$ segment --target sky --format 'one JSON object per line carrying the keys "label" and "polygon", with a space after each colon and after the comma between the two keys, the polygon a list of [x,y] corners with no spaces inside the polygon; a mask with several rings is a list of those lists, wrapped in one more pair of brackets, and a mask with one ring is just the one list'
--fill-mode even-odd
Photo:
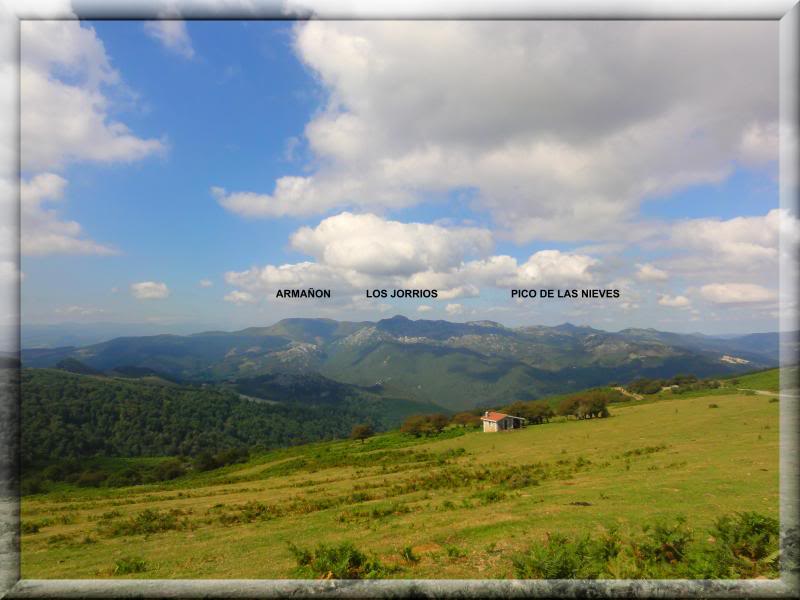
{"label": "sky", "polygon": [[[510,326],[570,322],[614,331],[632,326],[712,334],[778,330],[778,309],[796,311],[795,300],[778,285],[778,262],[794,256],[800,229],[796,216],[778,206],[778,22],[338,21],[175,21],[23,21],[21,29],[21,273],[0,260],[0,276],[22,278],[22,324],[124,323],[184,332],[265,325],[294,316],[370,321],[395,315],[456,321],[493,320]],[[511,289],[618,289],[615,299],[511,299]],[[437,299],[369,299],[367,289],[438,289]],[[280,299],[275,292],[284,289],[331,289],[331,299]]]}

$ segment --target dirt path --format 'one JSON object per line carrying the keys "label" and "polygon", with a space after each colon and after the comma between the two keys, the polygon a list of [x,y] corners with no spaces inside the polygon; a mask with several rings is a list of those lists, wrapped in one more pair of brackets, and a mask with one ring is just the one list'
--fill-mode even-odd
{"label": "dirt path", "polygon": [[628,391],[622,387],[616,387],[612,389],[619,391],[624,395],[627,396],[636,400],[642,400],[643,396],[639,394],[633,393]]}

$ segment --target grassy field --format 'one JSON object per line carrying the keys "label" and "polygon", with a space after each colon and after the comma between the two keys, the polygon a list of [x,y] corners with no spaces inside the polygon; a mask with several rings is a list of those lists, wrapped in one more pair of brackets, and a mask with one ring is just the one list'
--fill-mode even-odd
{"label": "grassy field", "polygon": [[[771,369],[753,373],[730,377],[723,380],[723,385],[741,389],[748,389],[768,391],[777,393],[779,390],[779,369]],[[788,379],[790,375],[796,377],[797,367],[785,367],[781,370]]]}
{"label": "grassy field", "polygon": [[271,452],[239,465],[187,476],[169,483],[125,488],[63,489],[22,499],[22,577],[27,578],[90,578],[119,576],[153,578],[287,578],[298,565],[289,543],[305,548],[348,541],[393,569],[391,577],[426,578],[513,578],[512,556],[551,534],[599,533],[615,525],[625,532],[639,532],[644,524],[685,515],[690,526],[700,531],[720,515],[748,510],[778,518],[778,403],[765,396],[715,394],[616,407],[608,419],[558,421],[508,433],[446,431],[440,439],[412,438],[393,432],[363,442],[329,442]]}

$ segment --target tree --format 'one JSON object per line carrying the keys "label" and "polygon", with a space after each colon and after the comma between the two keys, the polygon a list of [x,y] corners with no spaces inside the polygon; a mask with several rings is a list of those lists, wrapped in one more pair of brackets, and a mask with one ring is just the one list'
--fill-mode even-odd
{"label": "tree", "polygon": [[412,415],[407,418],[401,426],[400,431],[414,436],[415,437],[420,437],[425,432],[426,426],[426,417],[423,415]]}
{"label": "tree", "polygon": [[365,439],[366,439],[374,435],[374,431],[373,427],[369,424],[363,423],[365,424],[357,424],[353,426],[350,436],[350,439],[355,440],[359,440],[363,443]]}
{"label": "tree", "polygon": [[432,433],[439,433],[448,425],[449,421],[447,416],[441,413],[430,415],[429,420],[430,428]]}
{"label": "tree", "polygon": [[462,412],[453,416],[451,420],[452,424],[463,427],[476,427],[480,426],[481,422],[480,417],[471,413],[467,412]]}

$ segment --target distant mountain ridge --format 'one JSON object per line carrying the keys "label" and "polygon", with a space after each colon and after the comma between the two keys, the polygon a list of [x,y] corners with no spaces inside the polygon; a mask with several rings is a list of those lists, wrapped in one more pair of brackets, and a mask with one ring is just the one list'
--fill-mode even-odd
{"label": "distant mountain ridge", "polygon": [[701,376],[724,375],[779,365],[778,333],[753,334],[730,338],[663,332],[652,329],[627,329],[615,333],[566,323],[555,327],[533,326],[510,328],[491,321],[457,323],[440,320],[414,320],[397,316],[375,322],[352,322],[323,319],[285,319],[267,327],[252,327],[235,332],[209,331],[187,335],[161,335],[117,338],[88,346],[22,350],[22,360],[25,367],[54,367],[64,360],[76,370],[75,360],[89,370],[127,372],[157,372],[178,380],[218,382],[243,380],[284,373],[301,376],[319,375],[346,384],[379,389],[386,393],[455,410],[570,391],[639,377],[666,377],[689,372]]}

